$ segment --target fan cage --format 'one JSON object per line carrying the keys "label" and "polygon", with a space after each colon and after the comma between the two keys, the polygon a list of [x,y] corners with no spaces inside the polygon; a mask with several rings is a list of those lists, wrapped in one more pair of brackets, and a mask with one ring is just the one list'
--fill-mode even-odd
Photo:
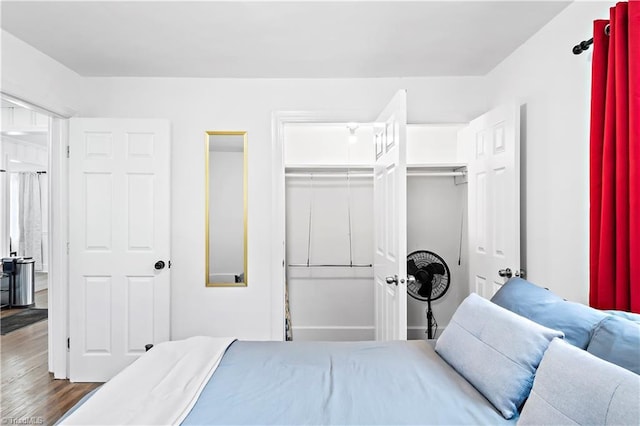
{"label": "fan cage", "polygon": [[[418,268],[422,268],[432,263],[439,263],[443,265],[445,269],[445,275],[436,274],[432,282],[431,301],[437,300],[444,296],[448,290],[450,282],[450,270],[444,259],[437,254],[433,252],[425,250],[419,250],[411,253],[407,256],[407,260],[413,260]],[[407,291],[411,297],[417,300],[424,301],[428,301],[428,299],[418,294],[418,290],[421,284],[416,281],[415,284],[407,286]]]}

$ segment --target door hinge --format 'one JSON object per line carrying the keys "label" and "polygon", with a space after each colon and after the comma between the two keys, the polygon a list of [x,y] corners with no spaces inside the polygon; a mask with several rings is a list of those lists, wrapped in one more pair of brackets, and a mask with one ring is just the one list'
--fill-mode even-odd
{"label": "door hinge", "polygon": [[66,148],[66,154],[67,158],[70,158],[70,146],[67,145]]}
{"label": "door hinge", "polygon": [[69,351],[70,347],[70,338],[67,338],[67,348]]}
{"label": "door hinge", "polygon": [[70,244],[68,241],[66,244],[66,251],[67,255],[69,254],[70,250]]}

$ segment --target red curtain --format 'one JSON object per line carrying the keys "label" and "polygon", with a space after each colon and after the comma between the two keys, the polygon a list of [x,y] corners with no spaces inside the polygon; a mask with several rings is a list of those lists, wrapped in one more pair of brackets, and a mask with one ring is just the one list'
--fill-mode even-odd
{"label": "red curtain", "polygon": [[[640,312],[640,1],[632,0],[628,3],[619,3],[610,9],[610,20],[595,20],[593,46],[590,151],[590,305],[600,309],[615,309]],[[608,36],[604,31],[608,24],[611,28]]]}

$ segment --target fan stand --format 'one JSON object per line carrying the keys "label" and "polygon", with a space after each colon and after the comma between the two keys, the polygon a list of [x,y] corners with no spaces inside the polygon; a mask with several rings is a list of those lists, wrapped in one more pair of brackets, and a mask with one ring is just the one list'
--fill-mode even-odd
{"label": "fan stand", "polygon": [[428,329],[424,332],[429,340],[433,340],[437,335],[438,324],[433,313],[431,302],[438,299],[444,295],[449,287],[450,272],[448,267],[443,259],[435,253],[424,250],[417,250],[407,256],[407,271],[411,285],[407,284],[407,291],[410,296],[422,302],[427,302],[426,316]]}
{"label": "fan stand", "polygon": [[431,305],[431,300],[430,296],[427,300],[427,308],[426,312],[427,320],[427,336],[429,340],[433,339],[434,338],[433,333],[433,319],[434,321]]}

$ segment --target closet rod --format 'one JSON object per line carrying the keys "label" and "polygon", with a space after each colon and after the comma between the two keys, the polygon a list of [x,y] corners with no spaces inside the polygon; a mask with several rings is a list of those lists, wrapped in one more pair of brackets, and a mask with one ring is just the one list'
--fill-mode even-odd
{"label": "closet rod", "polygon": [[363,268],[369,268],[374,266],[371,264],[309,264],[303,263],[305,264],[288,264],[288,267],[304,267],[308,268],[321,267],[342,267]]}

